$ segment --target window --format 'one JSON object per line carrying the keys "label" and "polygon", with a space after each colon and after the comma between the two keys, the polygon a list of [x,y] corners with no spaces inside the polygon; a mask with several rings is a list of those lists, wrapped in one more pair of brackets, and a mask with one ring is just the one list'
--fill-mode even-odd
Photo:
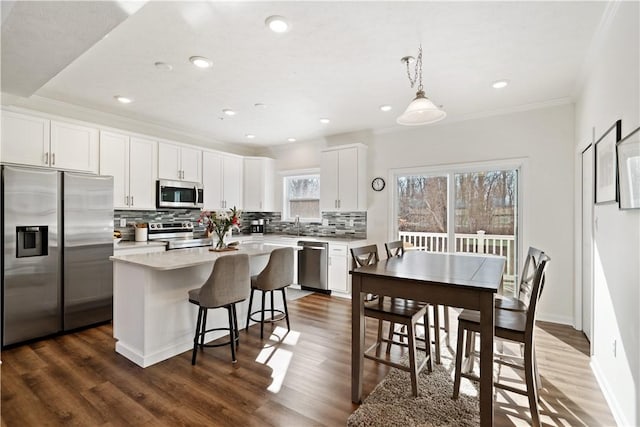
{"label": "window", "polygon": [[320,178],[319,174],[305,174],[307,175],[284,176],[283,220],[293,220],[298,216],[301,220],[312,221],[321,221],[320,204]]}
{"label": "window", "polygon": [[393,181],[395,185],[393,196],[392,239],[400,239],[417,249],[434,252],[463,252],[503,255],[508,259],[505,274],[505,291],[513,290],[517,277],[518,242],[517,238],[518,222],[518,193],[520,164],[490,164],[450,166],[443,168],[429,168],[395,171]]}

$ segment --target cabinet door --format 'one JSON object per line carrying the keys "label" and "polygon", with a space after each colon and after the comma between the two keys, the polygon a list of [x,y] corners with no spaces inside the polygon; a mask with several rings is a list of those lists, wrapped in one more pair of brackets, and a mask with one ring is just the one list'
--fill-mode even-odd
{"label": "cabinet door", "polygon": [[358,154],[356,148],[349,148],[338,151],[338,180],[339,184],[338,189],[338,206],[339,210],[358,210]]}
{"label": "cabinet door", "polygon": [[336,150],[330,151],[322,152],[320,165],[321,169],[320,189],[321,193],[320,200],[320,207],[321,211],[333,211],[337,210],[338,190],[338,151]]}
{"label": "cabinet door", "polygon": [[263,193],[264,188],[262,184],[263,170],[263,164],[261,159],[246,158],[244,161],[243,184],[243,209],[247,211],[259,211],[263,210]]}
{"label": "cabinet door", "polygon": [[216,210],[222,208],[222,201],[223,197],[222,190],[222,157],[220,154],[211,152],[204,151],[202,154],[203,158],[202,169],[202,179],[204,195],[204,209],[209,210]]}
{"label": "cabinet door", "polygon": [[54,168],[76,170],[97,173],[99,165],[99,134],[97,129],[52,120],[50,124],[50,165]]}
{"label": "cabinet door", "polygon": [[329,275],[328,280],[329,290],[345,293],[349,292],[348,279],[348,254],[347,247],[344,245],[329,244]]}
{"label": "cabinet door", "polygon": [[185,181],[195,182],[202,183],[202,152],[203,151],[186,147],[181,147],[181,161],[182,179]]}
{"label": "cabinet door", "polygon": [[153,140],[135,137],[131,137],[129,151],[129,183],[130,207],[136,209],[155,209],[155,199],[156,191],[155,186],[157,178],[157,167],[156,169],[158,155],[157,142]]}
{"label": "cabinet door", "polygon": [[160,142],[158,145],[158,176],[160,179],[177,180],[182,180],[181,176],[180,147],[176,145]]}
{"label": "cabinet door", "polygon": [[108,175],[113,176],[114,190],[114,208],[128,208],[129,194],[129,137],[125,135],[107,132],[100,132],[100,160],[99,173],[102,175]]}
{"label": "cabinet door", "polygon": [[229,156],[223,156],[223,199],[225,202],[225,208],[229,209],[235,206],[242,209],[243,161],[241,157]]}
{"label": "cabinet door", "polygon": [[25,115],[7,111],[2,111],[1,126],[2,150],[2,161],[4,162],[38,166],[49,166],[50,121],[45,119]]}

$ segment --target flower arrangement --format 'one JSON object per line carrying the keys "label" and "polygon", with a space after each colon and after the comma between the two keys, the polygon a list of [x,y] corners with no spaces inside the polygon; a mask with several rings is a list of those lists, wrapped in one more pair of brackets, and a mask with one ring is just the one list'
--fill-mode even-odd
{"label": "flower arrangement", "polygon": [[216,245],[216,249],[222,249],[225,247],[224,240],[225,235],[233,228],[239,230],[241,211],[234,206],[230,211],[222,211],[218,212],[214,211],[202,211],[198,220],[198,224],[203,224],[208,234],[216,234],[218,241]]}

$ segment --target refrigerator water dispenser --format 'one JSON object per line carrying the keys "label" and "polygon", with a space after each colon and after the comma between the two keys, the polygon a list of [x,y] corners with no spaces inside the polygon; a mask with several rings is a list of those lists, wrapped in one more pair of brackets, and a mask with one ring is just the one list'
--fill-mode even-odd
{"label": "refrigerator water dispenser", "polygon": [[17,240],[16,253],[17,258],[44,256],[48,256],[48,226],[18,226],[16,229]]}

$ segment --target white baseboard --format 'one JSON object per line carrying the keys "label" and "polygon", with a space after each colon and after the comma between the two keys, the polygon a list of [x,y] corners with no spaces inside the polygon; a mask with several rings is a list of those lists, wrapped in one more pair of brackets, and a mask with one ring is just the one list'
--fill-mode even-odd
{"label": "white baseboard", "polygon": [[615,420],[618,426],[630,426],[634,425],[627,420],[612,392],[610,385],[602,371],[598,362],[597,358],[592,356],[591,359],[590,366],[598,384],[612,413]]}
{"label": "white baseboard", "polygon": [[536,320],[547,322],[562,324],[567,325],[574,327],[573,316],[562,316],[554,314],[548,313],[539,312],[536,317]]}

